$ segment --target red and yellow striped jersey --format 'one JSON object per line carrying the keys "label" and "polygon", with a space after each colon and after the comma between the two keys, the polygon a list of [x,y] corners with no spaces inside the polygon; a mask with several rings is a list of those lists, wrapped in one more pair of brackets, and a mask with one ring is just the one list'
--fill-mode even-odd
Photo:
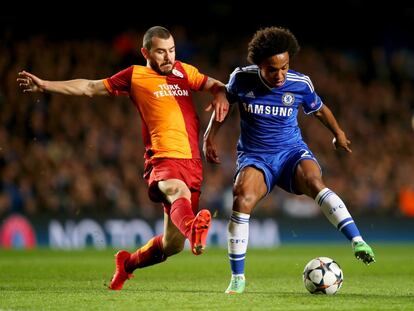
{"label": "red and yellow striped jersey", "polygon": [[200,73],[196,67],[176,61],[170,74],[166,75],[161,75],[149,67],[134,65],[104,80],[105,86],[112,95],[128,94],[141,115],[143,140],[146,148],[145,158],[179,158],[183,159],[200,158],[198,139],[199,135],[199,120],[193,103],[191,91],[197,91],[202,89],[208,77]]}

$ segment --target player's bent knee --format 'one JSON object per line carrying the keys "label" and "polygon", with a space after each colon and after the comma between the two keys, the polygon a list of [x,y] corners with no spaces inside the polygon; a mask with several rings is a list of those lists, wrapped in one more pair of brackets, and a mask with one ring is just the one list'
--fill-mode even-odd
{"label": "player's bent knee", "polygon": [[165,181],[159,182],[159,189],[160,189],[162,193],[164,193],[169,201],[172,202],[178,199],[179,198],[186,198],[191,201],[191,193],[187,186],[183,182],[179,182],[174,180],[175,181]]}
{"label": "player's bent knee", "polygon": [[316,196],[319,191],[326,187],[325,186],[320,176],[314,175],[307,175],[309,176],[304,175],[302,181],[302,185],[306,186],[305,187],[304,192],[305,193],[312,196]]}
{"label": "player's bent knee", "polygon": [[318,188],[323,187],[323,182],[320,176],[316,175],[312,175],[310,176],[305,176],[305,183],[306,183],[308,187],[313,188]]}
{"label": "player's bent knee", "polygon": [[253,194],[249,194],[237,195],[235,193],[234,198],[234,205],[238,211],[245,213],[250,213],[250,212],[253,208],[257,202],[258,197],[257,196]]}

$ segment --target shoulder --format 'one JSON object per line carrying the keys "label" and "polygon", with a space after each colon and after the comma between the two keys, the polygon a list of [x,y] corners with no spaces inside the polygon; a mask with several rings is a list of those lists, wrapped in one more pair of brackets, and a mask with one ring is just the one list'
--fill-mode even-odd
{"label": "shoulder", "polygon": [[198,69],[194,66],[190,64],[179,61],[176,61],[174,64],[174,69],[178,69],[179,70],[181,69],[187,71],[198,71]]}
{"label": "shoulder", "polygon": [[180,61],[176,61],[172,70],[172,75],[176,76],[180,78],[185,78],[189,80],[200,79],[207,79],[207,75],[204,74],[199,71],[197,67],[194,66],[187,63],[184,63]]}
{"label": "shoulder", "polygon": [[306,75],[293,70],[289,69],[286,76],[286,80],[296,85],[296,87],[312,92],[314,92],[314,87],[310,78]]}
{"label": "shoulder", "polygon": [[237,67],[230,75],[230,77],[229,82],[233,84],[233,83],[242,84],[249,83],[253,80],[258,78],[258,68],[255,64],[250,66],[242,67]]}
{"label": "shoulder", "polygon": [[109,78],[106,80],[111,80],[111,82],[123,80],[125,81],[129,81],[131,78],[133,74],[134,71],[135,73],[135,65],[130,66],[120,71],[113,75]]}
{"label": "shoulder", "polygon": [[141,73],[147,70],[147,67],[146,66],[138,65],[133,65],[129,67],[124,70],[129,71],[133,73]]}
{"label": "shoulder", "polygon": [[141,70],[147,68],[146,66],[140,65],[133,65],[125,69],[136,70]]}
{"label": "shoulder", "polygon": [[230,77],[236,76],[240,76],[242,77],[252,75],[257,75],[259,70],[257,65],[250,65],[252,66],[239,67],[235,68],[233,72],[231,73]]}

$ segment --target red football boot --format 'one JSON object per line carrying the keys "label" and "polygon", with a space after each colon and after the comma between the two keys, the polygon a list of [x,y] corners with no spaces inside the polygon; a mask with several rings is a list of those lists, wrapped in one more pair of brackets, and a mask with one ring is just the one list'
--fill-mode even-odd
{"label": "red football boot", "polygon": [[111,280],[109,287],[109,289],[116,290],[121,290],[126,280],[127,280],[133,277],[133,273],[127,273],[125,270],[125,263],[130,257],[130,253],[124,250],[119,250],[115,256],[115,260],[116,268],[115,272]]}
{"label": "red football boot", "polygon": [[206,245],[206,241],[211,222],[211,214],[208,209],[203,209],[198,212],[191,225],[191,241],[190,239],[191,250],[194,255],[201,255]]}

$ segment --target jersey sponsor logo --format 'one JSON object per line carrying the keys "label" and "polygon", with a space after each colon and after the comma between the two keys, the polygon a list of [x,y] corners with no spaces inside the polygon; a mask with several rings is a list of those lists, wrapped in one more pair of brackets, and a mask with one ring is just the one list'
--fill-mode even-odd
{"label": "jersey sponsor logo", "polygon": [[156,91],[153,92],[156,98],[170,96],[178,97],[181,96],[189,96],[189,91],[187,90],[182,90],[179,86],[178,84],[159,84],[158,86],[160,90]]}
{"label": "jersey sponsor logo", "polygon": [[183,78],[184,77],[183,73],[182,73],[178,70],[174,68],[172,71],[172,74],[180,78]]}
{"label": "jersey sponsor logo", "polygon": [[282,107],[276,106],[272,106],[260,104],[249,104],[243,103],[243,107],[246,112],[254,114],[261,114],[278,116],[289,117],[293,114],[293,108]]}
{"label": "jersey sponsor logo", "polygon": [[253,92],[254,91],[251,91],[249,92],[244,96],[250,98],[255,98],[255,96]]}
{"label": "jersey sponsor logo", "polygon": [[292,93],[288,92],[287,92],[282,95],[282,101],[285,106],[290,106],[294,103],[295,99],[295,97]]}

